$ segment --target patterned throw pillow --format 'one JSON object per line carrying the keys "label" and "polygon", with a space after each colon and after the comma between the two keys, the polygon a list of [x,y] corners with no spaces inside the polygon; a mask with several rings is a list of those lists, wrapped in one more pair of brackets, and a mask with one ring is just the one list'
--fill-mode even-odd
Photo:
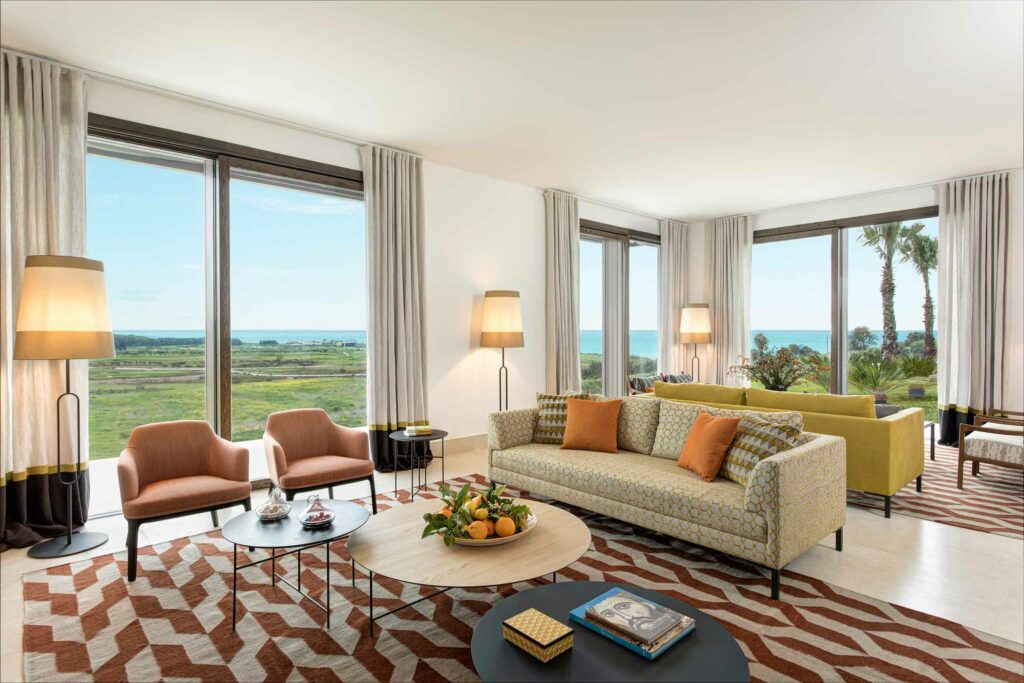
{"label": "patterned throw pillow", "polygon": [[559,444],[563,443],[567,414],[567,398],[574,398],[587,400],[590,396],[586,393],[579,393],[563,395],[542,394],[537,393],[538,415],[534,433],[534,443]]}
{"label": "patterned throw pillow", "polygon": [[682,384],[683,383],[692,383],[692,377],[688,374],[684,373],[680,374],[668,374],[662,373],[660,376],[661,381],[668,383]]}
{"label": "patterned throw pillow", "polygon": [[752,416],[772,424],[795,427],[799,433],[803,427],[803,415],[797,411],[775,412],[762,412],[716,408],[702,405],[668,400],[663,400],[659,418],[659,422],[651,455],[668,459],[677,460],[699,412],[706,412],[716,417],[726,417],[741,418]]}
{"label": "patterned throw pillow", "polygon": [[618,422],[617,446],[621,449],[649,455],[653,448],[658,425],[662,400],[653,398],[631,397],[623,400]]}
{"label": "patterned throw pillow", "polygon": [[645,393],[649,389],[653,389],[654,382],[660,379],[660,375],[651,375],[641,376],[631,376],[629,379],[629,383],[632,390],[638,393]]}
{"label": "patterned throw pillow", "polygon": [[798,445],[802,433],[800,428],[784,424],[774,424],[757,416],[748,414],[740,420],[733,443],[727,454],[719,474],[746,487],[753,469],[760,461],[776,454],[790,449]]}

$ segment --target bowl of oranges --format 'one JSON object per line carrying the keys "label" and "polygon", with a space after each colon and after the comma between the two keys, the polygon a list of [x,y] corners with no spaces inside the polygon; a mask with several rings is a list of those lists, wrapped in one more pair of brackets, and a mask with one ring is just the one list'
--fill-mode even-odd
{"label": "bowl of oranges", "polygon": [[527,506],[514,499],[502,496],[505,487],[498,487],[481,492],[474,492],[469,484],[465,484],[458,492],[454,492],[444,483],[440,483],[439,490],[441,497],[439,512],[424,514],[426,525],[421,538],[433,535],[440,536],[446,545],[486,546],[499,545],[517,540],[536,528],[537,520]]}

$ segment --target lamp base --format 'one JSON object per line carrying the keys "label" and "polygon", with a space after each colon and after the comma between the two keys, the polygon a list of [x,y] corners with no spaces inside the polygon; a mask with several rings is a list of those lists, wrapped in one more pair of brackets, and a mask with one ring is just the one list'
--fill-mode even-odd
{"label": "lamp base", "polygon": [[41,542],[29,549],[28,556],[39,559],[49,559],[68,556],[87,551],[106,543],[109,538],[107,534],[100,532],[83,532],[72,533],[70,544],[65,535]]}

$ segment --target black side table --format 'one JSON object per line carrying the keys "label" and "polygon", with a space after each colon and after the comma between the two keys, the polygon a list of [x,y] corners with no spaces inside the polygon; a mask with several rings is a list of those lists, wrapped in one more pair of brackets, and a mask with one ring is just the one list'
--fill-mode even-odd
{"label": "black side table", "polygon": [[[410,487],[411,499],[415,499],[416,492],[426,484],[428,462],[422,458],[417,458],[415,444],[439,440],[441,441],[441,452],[440,458],[442,469],[442,482],[445,478],[444,469],[444,455],[445,439],[448,434],[445,430],[433,429],[430,434],[415,436],[407,436],[403,430],[394,431],[389,434],[389,438],[396,442],[407,444],[407,453],[410,459]],[[395,479],[395,495],[397,496],[398,471],[397,464],[394,471]],[[414,471],[417,476],[417,483],[414,485]]]}
{"label": "black side table", "polygon": [[[750,678],[747,660],[737,641],[715,619],[686,603],[659,592],[627,584],[582,581],[552,583],[520,592],[494,605],[479,621],[473,632],[471,650],[474,667],[484,683],[520,681],[542,682],[553,681],[641,681],[708,682],[731,681],[748,682]],[[693,618],[696,622],[695,630],[653,660],[649,660],[586,628],[569,620],[569,611],[613,588],[621,588]],[[545,664],[503,639],[502,621],[532,607],[574,628],[573,647]]]}

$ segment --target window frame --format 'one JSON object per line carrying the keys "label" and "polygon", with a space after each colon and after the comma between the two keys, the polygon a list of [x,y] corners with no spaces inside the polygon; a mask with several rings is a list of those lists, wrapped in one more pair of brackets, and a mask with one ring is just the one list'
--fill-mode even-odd
{"label": "window frame", "polygon": [[347,192],[362,194],[364,190],[362,171],[291,156],[103,115],[90,113],[88,119],[88,137],[102,142],[126,143],[203,158],[212,164],[212,215],[207,216],[206,271],[207,398],[207,418],[220,437],[232,440],[231,395],[230,200],[231,169],[251,171],[338,188]]}

